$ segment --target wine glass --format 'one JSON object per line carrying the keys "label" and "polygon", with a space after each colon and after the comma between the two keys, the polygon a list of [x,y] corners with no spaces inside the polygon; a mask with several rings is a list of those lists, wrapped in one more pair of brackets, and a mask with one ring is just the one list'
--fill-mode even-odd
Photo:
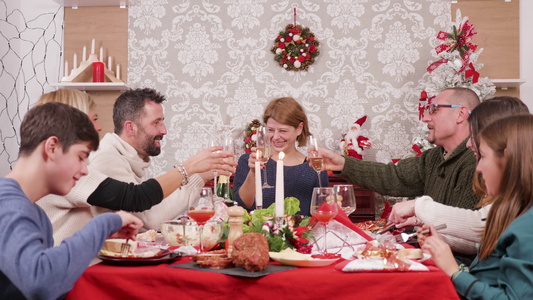
{"label": "wine glass", "polygon": [[336,194],[337,203],[339,206],[346,214],[348,216],[356,210],[356,200],[354,192],[353,185],[348,184],[344,185],[334,185],[335,194]]}
{"label": "wine glass", "polygon": [[265,167],[263,170],[264,181],[263,188],[273,188],[273,186],[269,185],[267,181],[267,175],[266,164],[270,157],[271,152],[269,139],[266,128],[265,126],[260,126],[257,130],[257,149],[259,153],[259,157],[257,159],[265,163]]}
{"label": "wine glass", "polygon": [[189,199],[188,208],[188,216],[197,222],[199,231],[199,235],[200,247],[199,252],[203,252],[203,244],[202,239],[203,227],[210,218],[214,216],[215,212],[215,205],[214,207],[212,188],[202,188],[199,193],[191,195]]}
{"label": "wine glass", "polygon": [[[220,143],[217,137],[210,137],[209,141],[208,142],[208,147],[219,146],[220,146]],[[214,173],[214,187],[216,190],[217,186],[218,170],[215,169],[211,171]],[[215,196],[216,197],[217,197],[216,193]]]}
{"label": "wine glass", "polygon": [[322,186],[320,173],[323,166],[323,158],[321,155],[318,151],[317,141],[315,137],[313,136],[309,136],[308,141],[308,145],[309,149],[308,154],[312,167],[314,168],[317,173],[319,181],[319,187],[321,187]]}
{"label": "wine glass", "polygon": [[338,206],[335,200],[335,193],[333,187],[314,187],[312,197],[310,211],[312,216],[316,218],[324,227],[324,245],[323,254],[327,254],[327,240],[326,242],[327,226],[328,222],[337,215],[338,211]]}

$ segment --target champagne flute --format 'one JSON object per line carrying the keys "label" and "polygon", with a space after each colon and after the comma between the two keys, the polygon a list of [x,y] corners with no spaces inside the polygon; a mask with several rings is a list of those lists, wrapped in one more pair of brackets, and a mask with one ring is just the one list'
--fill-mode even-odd
{"label": "champagne flute", "polygon": [[[229,157],[228,158],[228,159],[238,161],[237,147],[237,141],[232,138],[226,138],[224,142],[224,150],[233,152],[235,156]],[[224,202],[227,203],[232,203],[233,205],[233,199],[229,196],[233,193],[230,193],[230,189],[232,189],[231,184],[231,173],[228,177],[228,182],[226,186],[226,190],[224,192]],[[234,170],[235,172],[235,167]]]}
{"label": "champagne flute", "polygon": [[329,221],[337,215],[338,211],[338,206],[335,200],[335,193],[333,187],[314,187],[312,197],[310,211],[312,216],[319,220],[324,227],[324,245],[323,254],[327,254],[327,241],[326,237],[327,233],[327,225]]}
{"label": "champagne flute", "polygon": [[[208,147],[219,146],[220,144],[218,138],[214,137],[210,137],[208,144]],[[211,171],[214,173],[214,188],[216,191],[217,186],[218,170],[215,169]],[[217,197],[216,193],[215,196],[216,197]]]}
{"label": "champagne flute", "polygon": [[320,173],[323,166],[323,158],[319,152],[318,151],[317,141],[315,137],[313,136],[309,136],[308,141],[308,145],[309,149],[308,153],[311,164],[317,173],[319,182],[319,187],[321,187],[322,186]]}
{"label": "champagne flute", "polygon": [[266,164],[270,158],[271,151],[269,139],[266,128],[265,126],[260,126],[257,130],[257,149],[260,155],[257,159],[265,163],[265,167],[263,170],[264,181],[263,188],[273,188],[273,186],[269,185],[267,181],[267,175]]}
{"label": "champagne flute", "polygon": [[214,216],[215,212],[212,189],[210,188],[202,188],[199,193],[191,195],[189,199],[188,208],[188,216],[197,222],[198,226],[199,234],[199,242],[200,247],[199,252],[203,252],[203,240],[202,242],[203,227],[210,218]]}
{"label": "champagne flute", "polygon": [[354,192],[353,185],[347,184],[345,185],[334,185],[335,195],[336,195],[337,203],[344,212],[348,216],[356,210],[356,200]]}

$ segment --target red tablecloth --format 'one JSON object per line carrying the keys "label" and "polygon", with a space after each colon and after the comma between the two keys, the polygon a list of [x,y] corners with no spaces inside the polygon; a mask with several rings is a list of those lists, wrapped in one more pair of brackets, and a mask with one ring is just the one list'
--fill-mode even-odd
{"label": "red tablecloth", "polygon": [[[111,299],[220,299],[228,298],[241,299],[318,299],[459,299],[448,276],[438,268],[430,265],[430,272],[393,272],[371,273],[346,273],[335,269],[334,265],[316,268],[299,268],[271,274],[257,278],[245,278],[204,271],[173,268],[166,264],[151,266],[117,266],[98,264],[87,269],[67,296],[67,300],[92,299],[104,300]],[[178,259],[175,263],[191,262],[189,257]]]}

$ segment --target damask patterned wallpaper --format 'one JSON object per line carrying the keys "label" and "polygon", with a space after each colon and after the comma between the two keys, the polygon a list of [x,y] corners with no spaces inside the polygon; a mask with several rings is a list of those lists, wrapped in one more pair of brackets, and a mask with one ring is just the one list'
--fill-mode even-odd
{"label": "damask patterned wallpaper", "polygon": [[[425,134],[418,112],[420,84],[428,66],[436,57],[433,49],[438,43],[435,38],[438,32],[447,28],[450,17],[450,2],[443,0],[355,0],[289,1],[243,0],[205,1],[135,0],[130,2],[129,15],[129,51],[128,84],[132,87],[152,87],[165,94],[169,100],[164,104],[168,134],[164,140],[162,154],[153,159],[152,175],[158,175],[206,146],[210,136],[225,136],[242,137],[245,128],[255,118],[260,119],[263,111],[270,100],[280,97],[292,96],[303,105],[309,118],[311,131],[325,147],[338,151],[341,138],[351,124],[364,115],[369,116],[361,129],[361,134],[371,139],[372,148],[364,151],[364,160],[385,162],[414,155],[412,138]],[[296,9],[296,23],[310,28],[320,43],[320,54],[308,71],[287,71],[278,65],[270,51],[279,32],[294,21],[294,9]]]}

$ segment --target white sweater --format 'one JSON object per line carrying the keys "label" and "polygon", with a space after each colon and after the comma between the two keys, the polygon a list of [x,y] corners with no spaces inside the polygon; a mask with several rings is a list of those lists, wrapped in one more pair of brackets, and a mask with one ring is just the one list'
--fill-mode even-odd
{"label": "white sweater", "polygon": [[445,242],[449,244],[452,250],[465,254],[476,254],[481,240],[481,236],[485,225],[485,220],[490,209],[491,205],[484,206],[478,210],[471,210],[454,207],[435,202],[430,196],[423,196],[415,199],[415,216],[425,224],[432,224],[437,225],[445,223],[448,227],[439,231]]}
{"label": "white sweater", "polygon": [[[54,231],[54,245],[59,245],[63,239],[70,236],[80,229],[95,216],[109,210],[99,207],[94,207],[87,203],[87,199],[96,189],[100,183],[108,177],[125,182],[139,184],[148,179],[147,169],[150,165],[150,161],[146,162],[139,157],[136,150],[114,133],[107,133],[101,141],[99,149],[90,155],[89,174],[81,178],[67,196],[48,195],[37,202],[45,211],[51,220]],[[159,230],[161,222],[173,219],[186,212],[189,196],[204,186],[204,181],[199,175],[195,174],[190,177],[187,185],[173,192],[160,203],[145,211],[134,214],[142,220],[145,228]]]}
{"label": "white sweater", "polygon": [[[150,165],[150,161],[145,161],[140,158],[136,150],[114,133],[107,133],[100,142],[100,146],[98,150],[90,154],[90,168],[95,169],[112,178],[121,181],[138,184],[150,178],[148,175],[147,170]],[[195,174],[189,178],[189,183],[185,186],[175,191],[161,202],[150,209],[139,213],[135,213],[144,223],[144,228],[159,230],[161,222],[173,219],[186,212],[188,199],[191,194],[198,192],[205,184],[202,178],[199,175]]]}
{"label": "white sweater", "polygon": [[99,184],[109,177],[93,169],[88,175],[81,178],[70,192],[66,196],[62,196],[50,194],[42,198],[36,202],[46,213],[52,223],[53,229],[54,246],[58,246],[65,238],[69,237],[82,228],[93,218],[99,214],[110,211],[100,207],[92,206],[86,202],[88,197],[95,191]]}

